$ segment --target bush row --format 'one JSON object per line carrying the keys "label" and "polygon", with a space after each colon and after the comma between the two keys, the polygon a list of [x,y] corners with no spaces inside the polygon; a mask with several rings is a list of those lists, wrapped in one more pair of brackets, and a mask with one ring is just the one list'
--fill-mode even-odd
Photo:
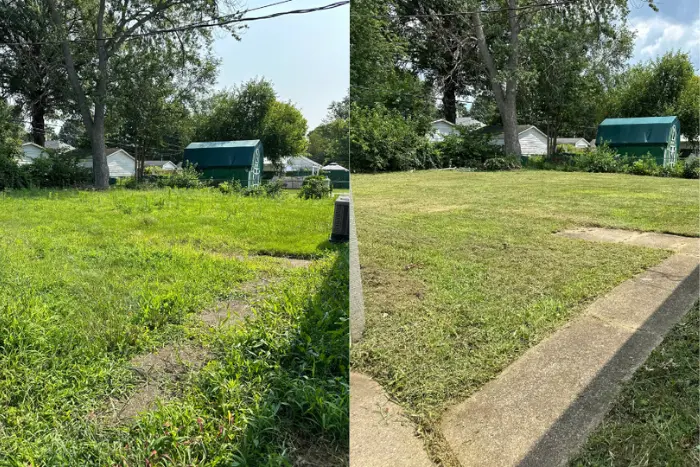
{"label": "bush row", "polygon": [[47,149],[47,156],[37,159],[31,164],[21,165],[14,159],[0,154],[0,190],[9,189],[40,188],[47,188],[52,187],[65,188],[86,185],[92,181],[92,171],[79,165],[80,160],[75,155],[54,152]]}
{"label": "bush row", "polygon": [[692,156],[685,161],[679,161],[672,165],[665,166],[659,165],[651,154],[647,154],[639,159],[619,154],[604,145],[580,154],[562,155],[555,155],[551,157],[534,156],[527,159],[526,168],[549,170],[578,171],[600,173],[624,173],[638,175],[687,178],[692,179],[700,178],[700,160]]}

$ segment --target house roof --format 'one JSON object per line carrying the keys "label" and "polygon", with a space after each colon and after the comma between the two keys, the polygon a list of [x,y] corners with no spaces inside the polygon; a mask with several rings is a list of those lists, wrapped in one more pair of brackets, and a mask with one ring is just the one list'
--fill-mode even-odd
{"label": "house roof", "polygon": [[557,140],[557,144],[567,144],[574,145],[581,141],[585,141],[586,145],[590,145],[590,143],[585,138],[581,137],[567,137],[563,138],[558,136]]}
{"label": "house roof", "polygon": [[22,144],[23,148],[25,146],[33,146],[38,148],[42,150],[46,149],[45,148],[35,143],[31,142],[26,142]]}
{"label": "house roof", "polygon": [[455,124],[445,119],[440,119],[432,121],[431,124],[441,123],[439,122],[445,123],[451,126],[459,125],[466,126],[475,126],[484,127],[483,123],[477,120],[470,117],[457,117]]}
{"label": "house roof", "polygon": [[147,166],[153,166],[162,167],[167,164],[171,164],[175,167],[175,164],[168,160],[156,160],[154,161],[144,161],[144,165]]}
{"label": "house roof", "polygon": [[349,170],[345,168],[334,162],[323,167],[322,169],[326,171],[347,171]]}
{"label": "house roof", "polygon": [[485,125],[481,122],[477,120],[470,117],[459,117],[455,120],[457,125],[470,126],[475,126],[484,127]]}
{"label": "house roof", "polygon": [[[475,131],[480,132],[491,134],[495,137],[503,137],[503,127],[499,125],[488,125]],[[529,125],[517,125],[518,135],[530,129],[534,129],[535,130],[546,138],[548,136],[534,125]]]}
{"label": "house roof", "polygon": [[58,140],[46,140],[44,146],[49,149],[68,151],[75,149],[72,145],[63,142]]}

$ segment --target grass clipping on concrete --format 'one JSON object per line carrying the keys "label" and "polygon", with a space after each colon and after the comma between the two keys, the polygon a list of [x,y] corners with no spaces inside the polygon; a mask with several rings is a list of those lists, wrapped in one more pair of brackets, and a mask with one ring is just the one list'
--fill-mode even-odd
{"label": "grass clipping on concrete", "polygon": [[453,171],[425,171],[419,172],[353,176],[353,184],[367,322],[363,340],[351,349],[354,368],[377,379],[429,433],[446,407],[469,396],[592,301],[617,285],[669,256],[670,252],[623,245],[586,242],[553,235],[556,231],[579,226],[594,226],[658,231],[698,236],[697,181],[622,175],[525,171],[501,173],[469,173]]}
{"label": "grass clipping on concrete", "polygon": [[700,309],[697,305],[666,337],[663,342],[623,388],[612,408],[596,431],[591,435],[581,453],[570,465],[575,466],[616,466],[635,467],[665,465],[683,467],[700,465],[700,417],[698,413],[698,390],[700,383],[698,372],[698,356],[700,352]]}
{"label": "grass clipping on concrete", "polygon": [[[39,191],[2,194],[0,202],[0,451],[3,465],[283,465],[315,458],[322,466],[347,463],[348,403],[348,279],[347,248],[328,245],[333,209],[333,200],[304,201],[286,196],[281,199],[258,199],[223,195],[213,190],[176,190],[87,192],[71,191]],[[203,350],[196,371],[181,374],[164,390],[168,397],[127,423],[106,423],[102,416],[112,400],[123,400],[139,392],[140,377],[132,366],[142,355],[163,353],[172,346]],[[199,318],[200,312],[251,293],[250,284],[264,284],[251,298],[251,314],[242,325],[211,328]],[[291,268],[285,260],[260,254],[315,258],[312,267]]]}

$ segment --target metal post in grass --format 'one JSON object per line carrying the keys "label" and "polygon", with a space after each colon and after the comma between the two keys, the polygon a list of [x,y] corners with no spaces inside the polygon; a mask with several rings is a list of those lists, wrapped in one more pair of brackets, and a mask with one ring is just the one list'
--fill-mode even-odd
{"label": "metal post in grass", "polygon": [[350,208],[350,198],[347,196],[339,196],[335,201],[333,222],[332,231],[330,238],[330,242],[335,243],[343,243],[349,241],[349,226],[350,222],[349,218]]}

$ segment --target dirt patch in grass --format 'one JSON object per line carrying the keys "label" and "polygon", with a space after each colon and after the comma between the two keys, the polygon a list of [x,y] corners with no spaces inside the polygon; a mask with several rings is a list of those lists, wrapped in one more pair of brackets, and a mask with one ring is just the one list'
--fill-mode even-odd
{"label": "dirt patch in grass", "polygon": [[232,326],[245,320],[246,317],[252,316],[252,311],[250,307],[246,302],[238,300],[230,300],[221,302],[213,309],[205,311],[198,316],[203,322],[211,327],[228,326]]}
{"label": "dirt patch in grass", "polygon": [[114,424],[123,424],[133,419],[139,414],[152,409],[156,406],[158,401],[165,401],[173,395],[174,384],[186,378],[188,373],[198,371],[213,357],[209,350],[189,343],[180,345],[169,344],[155,352],[136,356],[130,362],[130,367],[138,376],[140,382],[134,392],[126,399],[109,401],[112,409],[107,411],[102,415]]}
{"label": "dirt patch in grass", "polygon": [[318,438],[312,440],[300,438],[293,439],[293,449],[290,455],[293,467],[347,467],[349,464],[349,455],[346,448],[340,448],[337,443],[332,443],[322,438]]}

